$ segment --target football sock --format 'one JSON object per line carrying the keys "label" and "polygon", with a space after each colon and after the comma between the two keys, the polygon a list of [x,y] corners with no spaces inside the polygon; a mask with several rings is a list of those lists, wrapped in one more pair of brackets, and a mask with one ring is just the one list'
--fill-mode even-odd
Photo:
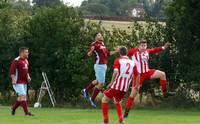
{"label": "football sock", "polygon": [[108,108],[108,103],[102,103],[102,110],[104,123],[108,123],[108,112],[109,106]]}
{"label": "football sock", "polygon": [[24,111],[24,113],[28,113],[28,106],[26,101],[21,101],[21,105]]}
{"label": "football sock", "polygon": [[133,106],[134,102],[134,98],[133,98],[130,96],[129,96],[127,101],[126,104],[126,108],[129,109]]}
{"label": "football sock", "polygon": [[95,87],[92,95],[91,99],[94,101],[96,97],[101,90]]}
{"label": "football sock", "polygon": [[85,89],[85,92],[87,92],[95,86],[95,84],[94,86],[91,82]]}
{"label": "football sock", "polygon": [[123,121],[122,108],[121,104],[120,103],[116,103],[115,105],[118,116],[119,122],[122,122]]}
{"label": "football sock", "polygon": [[165,96],[167,95],[167,81],[165,80],[160,80],[160,85],[162,89],[164,97]]}
{"label": "football sock", "polygon": [[20,106],[21,102],[17,100],[16,101],[13,106],[12,108],[14,111]]}

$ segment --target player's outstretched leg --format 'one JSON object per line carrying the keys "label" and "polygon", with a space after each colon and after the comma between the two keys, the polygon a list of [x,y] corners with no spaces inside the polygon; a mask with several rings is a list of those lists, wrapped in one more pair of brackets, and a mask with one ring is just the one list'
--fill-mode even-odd
{"label": "player's outstretched leg", "polygon": [[177,93],[173,92],[171,92],[167,90],[167,80],[162,80],[161,78],[160,83],[160,85],[162,89],[163,93],[163,95],[166,99],[168,96],[173,96]]}
{"label": "player's outstretched leg", "polygon": [[126,101],[126,106],[124,114],[124,118],[127,118],[130,110],[134,104],[134,98],[131,96],[129,96],[127,102]]}
{"label": "player's outstretched leg", "polygon": [[157,69],[151,77],[151,79],[158,79],[159,77],[160,81],[160,85],[163,93],[163,95],[165,98],[169,96],[173,96],[177,93],[173,92],[169,92],[167,89],[167,83],[166,76],[165,72],[158,70]]}
{"label": "player's outstretched leg", "polygon": [[126,106],[124,114],[124,118],[127,118],[130,110],[134,104],[134,99],[136,96],[139,90],[139,85],[136,86],[132,88],[130,96],[129,95],[128,99],[126,103]]}
{"label": "player's outstretched leg", "polygon": [[90,90],[94,88],[97,83],[97,80],[95,80],[91,82],[86,88],[81,90],[81,93],[84,98],[88,101],[89,101],[89,97],[90,98],[88,93],[89,91]]}
{"label": "player's outstretched leg", "polygon": [[103,87],[103,83],[98,83],[98,84],[94,89],[92,95],[90,99],[90,103],[92,107],[96,108],[97,107],[95,101],[96,98],[99,93],[102,89]]}
{"label": "player's outstretched leg", "polygon": [[95,108],[97,107],[95,100],[92,100],[92,98],[90,96],[89,100],[92,107]]}
{"label": "player's outstretched leg", "polygon": [[95,100],[97,96],[101,90],[102,89],[100,89],[96,87],[95,87],[93,91],[93,93],[90,99],[90,104],[91,102],[92,107],[96,108],[96,105]]}
{"label": "player's outstretched leg", "polygon": [[89,95],[87,91],[86,93],[86,89],[82,89],[81,92],[82,96],[87,100],[89,101]]}

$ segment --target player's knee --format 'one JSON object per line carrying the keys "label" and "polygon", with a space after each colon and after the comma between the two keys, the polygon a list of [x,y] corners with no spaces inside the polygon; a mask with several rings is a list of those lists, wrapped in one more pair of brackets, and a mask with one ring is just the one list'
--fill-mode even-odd
{"label": "player's knee", "polygon": [[105,98],[107,97],[105,95],[102,99],[102,103],[107,103],[109,101]]}
{"label": "player's knee", "polygon": [[118,102],[114,100],[114,104],[117,105],[121,103],[122,102]]}
{"label": "player's knee", "polygon": [[22,101],[26,101],[26,95],[22,95],[21,98]]}
{"label": "player's knee", "polygon": [[19,101],[23,101],[24,97],[23,99],[23,95],[21,95],[18,97]]}
{"label": "player's knee", "polygon": [[166,76],[165,72],[162,72],[161,70],[160,75],[161,73],[161,78],[165,78]]}
{"label": "player's knee", "polygon": [[21,101],[21,97],[19,95],[17,98],[18,101]]}
{"label": "player's knee", "polygon": [[104,85],[102,84],[104,83],[98,83],[98,88],[101,89],[102,89]]}
{"label": "player's knee", "polygon": [[98,83],[98,81],[97,80],[93,80],[92,83],[93,85],[97,85]]}

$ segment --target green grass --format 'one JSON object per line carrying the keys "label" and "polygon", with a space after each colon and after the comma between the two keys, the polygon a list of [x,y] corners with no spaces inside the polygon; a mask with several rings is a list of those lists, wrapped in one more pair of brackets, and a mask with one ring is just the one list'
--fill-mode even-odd
{"label": "green grass", "polygon": [[[17,112],[15,116],[11,116],[9,107],[0,107],[0,124],[100,124],[102,121],[102,114],[100,109],[79,109],[57,108],[47,108],[35,109],[31,108],[31,110],[36,116],[32,117],[28,117],[24,116],[24,115],[21,108],[17,110]],[[200,124],[200,111],[194,110],[188,109],[190,110],[171,110],[147,109],[138,110],[133,110],[130,114],[129,118],[125,120],[127,124]],[[110,124],[117,124],[117,117],[116,113],[114,109],[109,110],[110,118]]]}

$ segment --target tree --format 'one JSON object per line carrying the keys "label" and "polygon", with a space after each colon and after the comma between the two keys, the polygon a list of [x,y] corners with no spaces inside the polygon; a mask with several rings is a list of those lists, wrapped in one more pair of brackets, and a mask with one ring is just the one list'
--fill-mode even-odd
{"label": "tree", "polygon": [[191,102],[188,104],[198,105],[192,103],[200,102],[191,96],[193,95],[189,91],[194,90],[198,92],[200,89],[200,64],[199,66],[200,60],[200,55],[199,57],[200,49],[199,50],[200,42],[200,33],[199,35],[200,29],[200,8],[199,10],[200,1],[198,0],[190,0],[192,1],[184,0],[176,0],[167,7],[166,12],[168,18],[167,21],[167,33],[169,40],[170,38],[174,46],[172,53],[173,52],[174,56],[173,58],[174,66],[173,66],[175,74],[178,80],[175,81],[179,83],[179,84],[183,84],[185,85],[181,86],[179,95],[179,99],[181,98],[180,102],[176,103],[178,104],[182,104],[182,101],[186,101]]}
{"label": "tree", "polygon": [[[27,11],[14,9],[13,10],[12,5],[8,4],[3,8],[0,8],[0,50],[1,56],[0,61],[1,65],[2,63],[1,68],[2,66],[1,71],[2,72],[0,76],[0,91],[5,98],[5,101],[7,101],[10,95],[8,93],[9,90],[10,92],[11,87],[10,78],[8,74],[9,74],[9,67],[12,60],[13,59],[17,56],[17,53],[19,46],[24,44],[23,36],[24,32],[24,25],[26,25],[28,20],[29,20],[29,12]],[[7,94],[8,94],[8,95],[4,95]]]}
{"label": "tree", "polygon": [[51,83],[52,88],[55,92],[56,96],[58,100],[68,101],[72,95],[79,94],[79,90],[77,93],[77,89],[81,86],[82,78],[81,78],[85,68],[80,68],[79,69],[80,65],[84,65],[84,56],[85,52],[82,51],[86,50],[84,44],[88,42],[82,42],[82,29],[84,25],[84,20],[80,17],[80,13],[73,8],[67,7],[63,5],[59,6],[55,6],[51,8],[47,7],[42,8],[38,9],[28,24],[27,28],[25,28],[27,33],[24,38],[27,39],[26,44],[30,49],[31,53],[30,62],[31,67],[32,65],[31,72],[32,78],[34,82],[32,86],[36,89],[39,87],[42,80],[41,75],[42,71],[46,72],[48,76]]}
{"label": "tree", "polygon": [[92,3],[88,4],[87,5],[80,8],[81,9],[83,14],[86,15],[95,15],[104,16],[112,14],[111,13],[109,9],[109,8],[102,4]]}
{"label": "tree", "polygon": [[[106,9],[102,12],[104,15],[119,16],[124,16],[128,15],[127,11],[134,5],[137,3],[137,0],[86,0],[82,2],[81,7],[81,12],[83,9],[83,11],[87,10],[87,13],[82,13],[85,15],[90,15],[92,12],[92,15],[99,15],[99,11],[98,10]],[[93,9],[89,9],[91,8],[95,8]],[[91,6],[92,4],[92,7]],[[97,7],[94,7],[95,6]]]}
{"label": "tree", "polygon": [[49,6],[61,4],[61,1],[59,0],[33,0],[33,4],[34,3],[38,6]]}

